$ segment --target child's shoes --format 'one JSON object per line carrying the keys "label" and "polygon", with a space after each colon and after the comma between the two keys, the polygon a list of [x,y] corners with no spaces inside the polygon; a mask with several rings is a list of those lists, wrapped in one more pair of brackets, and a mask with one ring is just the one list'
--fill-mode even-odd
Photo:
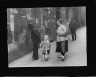
{"label": "child's shoes", "polygon": [[48,61],[50,59],[46,58],[45,61]]}
{"label": "child's shoes", "polygon": [[45,59],[42,59],[42,61],[45,61]]}

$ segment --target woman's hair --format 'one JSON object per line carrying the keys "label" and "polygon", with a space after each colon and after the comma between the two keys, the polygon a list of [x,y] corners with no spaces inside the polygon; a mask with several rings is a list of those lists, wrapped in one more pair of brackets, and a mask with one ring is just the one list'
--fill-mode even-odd
{"label": "woman's hair", "polygon": [[56,20],[60,22],[61,25],[62,23],[62,21],[60,20]]}

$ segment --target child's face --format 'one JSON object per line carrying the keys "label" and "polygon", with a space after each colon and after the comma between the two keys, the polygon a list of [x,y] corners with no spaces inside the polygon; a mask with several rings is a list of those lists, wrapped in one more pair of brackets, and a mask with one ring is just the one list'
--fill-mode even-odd
{"label": "child's face", "polygon": [[44,40],[48,40],[48,36],[44,36]]}

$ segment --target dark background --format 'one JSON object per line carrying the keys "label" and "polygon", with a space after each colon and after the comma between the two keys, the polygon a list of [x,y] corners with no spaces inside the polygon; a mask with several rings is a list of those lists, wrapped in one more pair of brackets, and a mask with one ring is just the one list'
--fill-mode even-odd
{"label": "dark background", "polygon": [[[96,48],[94,44],[96,39],[95,36],[96,34],[94,25],[96,24],[96,19],[95,21],[96,17],[95,15],[96,13],[95,11],[96,7],[96,1],[94,0],[89,0],[91,1],[86,0],[82,0],[70,1],[69,0],[67,1],[61,2],[63,1],[56,1],[52,0],[47,2],[48,1],[35,1],[31,2],[27,1],[29,2],[21,1],[22,2],[18,1],[17,2],[6,0],[10,2],[1,2],[0,6],[1,6],[0,8],[1,22],[0,22],[2,26],[1,25],[0,32],[1,30],[0,36],[1,34],[0,38],[1,40],[0,44],[1,42],[0,57],[0,62],[1,60],[0,64],[1,68],[0,66],[0,75],[2,76],[6,76],[4,75],[9,76],[10,74],[10,76],[14,75],[12,76],[20,75],[24,76],[25,75],[32,75],[36,76],[37,75],[42,75],[40,76],[45,75],[45,76],[48,75],[57,75],[55,76],[60,75],[58,76],[63,75],[64,77],[64,75],[68,76],[67,75],[73,76],[71,75],[84,76],[88,76],[88,75],[92,76],[96,76],[95,68],[96,64],[96,60],[95,56],[96,58],[95,52],[96,54],[95,50],[96,52],[95,48]],[[30,8],[28,7],[45,6],[56,6],[60,7],[65,6],[84,6],[86,5],[87,9],[86,7],[87,12],[86,10],[87,16],[86,14],[87,21],[86,19],[87,25],[87,30],[88,28],[87,33],[88,31],[87,35],[88,39],[87,37],[87,44],[88,42],[87,48],[88,60],[87,58],[88,62],[88,66],[86,67],[62,67],[46,68],[47,67],[43,68],[30,68],[32,67],[28,68],[8,68],[8,51],[6,43],[7,39],[5,38],[7,38],[6,27],[5,25],[7,25],[6,22],[7,22],[6,17],[7,17],[6,12],[6,8],[19,7],[26,7]]]}

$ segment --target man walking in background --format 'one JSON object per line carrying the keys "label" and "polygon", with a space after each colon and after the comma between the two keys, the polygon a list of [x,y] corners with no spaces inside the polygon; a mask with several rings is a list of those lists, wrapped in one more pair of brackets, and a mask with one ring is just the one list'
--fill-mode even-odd
{"label": "man walking in background", "polygon": [[75,40],[76,40],[76,30],[78,26],[78,24],[73,18],[69,24],[69,26],[71,33],[72,37],[72,41]]}

